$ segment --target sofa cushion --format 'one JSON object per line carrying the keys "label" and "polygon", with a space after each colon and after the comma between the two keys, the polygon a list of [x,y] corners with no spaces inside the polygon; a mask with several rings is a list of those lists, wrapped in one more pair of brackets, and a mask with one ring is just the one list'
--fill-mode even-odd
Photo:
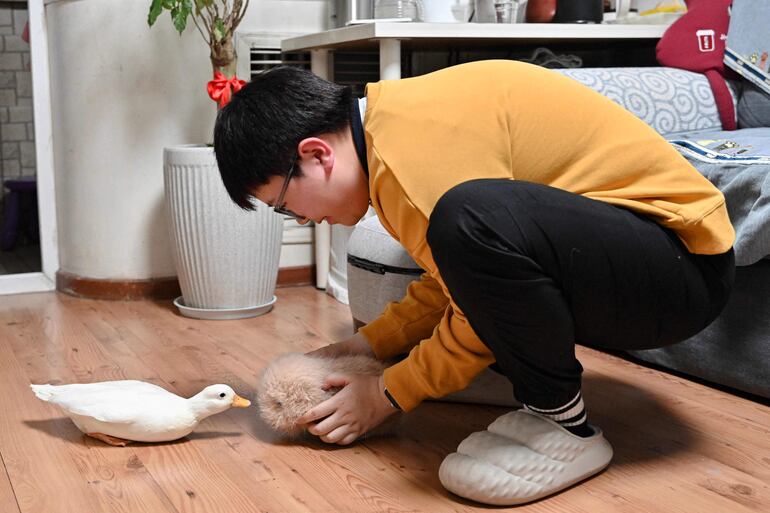
{"label": "sofa cushion", "polygon": [[719,317],[705,329],[686,341],[663,348],[630,352],[635,356],[643,360],[711,381],[770,399],[770,260],[764,260],[750,267],[741,267],[736,270],[736,281],[728,303]]}
{"label": "sofa cushion", "polygon": [[747,128],[770,127],[770,96],[759,89],[751,83],[745,82],[742,86],[742,90],[737,108],[738,120],[738,128]]}

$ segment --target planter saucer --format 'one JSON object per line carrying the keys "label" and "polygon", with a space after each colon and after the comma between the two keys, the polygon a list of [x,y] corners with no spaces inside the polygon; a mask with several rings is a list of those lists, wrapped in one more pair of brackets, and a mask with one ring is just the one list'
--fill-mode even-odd
{"label": "planter saucer", "polygon": [[208,320],[232,320],[253,317],[265,314],[271,310],[277,299],[275,295],[268,303],[251,307],[231,309],[208,309],[191,307],[184,305],[182,296],[178,296],[173,302],[183,316],[199,319]]}

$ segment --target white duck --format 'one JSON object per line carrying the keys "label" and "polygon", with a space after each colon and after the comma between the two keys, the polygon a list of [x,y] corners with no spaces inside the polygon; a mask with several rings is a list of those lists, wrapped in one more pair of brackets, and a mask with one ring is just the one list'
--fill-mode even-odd
{"label": "white duck", "polygon": [[246,408],[252,403],[238,395],[227,385],[219,384],[208,386],[191,398],[185,399],[153,384],[134,380],[123,380],[87,384],[53,385],[30,385],[38,399],[58,405],[84,434],[113,445],[124,446],[132,441],[147,442],[159,442],[175,440],[188,435],[203,419],[233,407]]}

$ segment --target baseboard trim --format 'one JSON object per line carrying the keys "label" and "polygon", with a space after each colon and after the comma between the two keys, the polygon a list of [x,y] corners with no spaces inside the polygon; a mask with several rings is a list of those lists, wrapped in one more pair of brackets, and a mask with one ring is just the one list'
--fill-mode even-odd
{"label": "baseboard trim", "polygon": [[60,271],[56,276],[56,286],[58,291],[80,298],[115,300],[132,300],[149,298],[154,299],[172,299],[182,295],[177,277],[167,277],[142,280],[106,280],[87,278]]}
{"label": "baseboard trim", "polygon": [[[56,287],[58,291],[80,298],[116,300],[159,299],[171,299],[181,296],[181,291],[178,280],[175,276],[143,280],[104,280],[81,277],[73,274],[59,271],[56,275]],[[315,284],[315,266],[303,266],[279,269],[277,281],[277,287],[301,286]]]}
{"label": "baseboard trim", "polygon": [[302,266],[298,267],[288,267],[279,269],[277,283],[278,288],[279,287],[314,285],[315,281],[316,270],[315,266]]}

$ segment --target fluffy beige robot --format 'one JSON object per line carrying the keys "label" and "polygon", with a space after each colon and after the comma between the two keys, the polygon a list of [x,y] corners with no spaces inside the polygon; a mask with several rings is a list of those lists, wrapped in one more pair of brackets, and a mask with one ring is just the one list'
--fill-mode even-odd
{"label": "fluffy beige robot", "polygon": [[304,432],[304,426],[298,426],[296,421],[310,409],[333,396],[340,388],[324,389],[325,378],[331,374],[353,374],[378,375],[385,369],[383,363],[373,358],[360,355],[351,355],[332,357],[311,356],[299,353],[288,353],[273,360],[263,371],[258,386],[258,395],[257,402],[263,419],[275,430],[291,437],[296,437]]}

